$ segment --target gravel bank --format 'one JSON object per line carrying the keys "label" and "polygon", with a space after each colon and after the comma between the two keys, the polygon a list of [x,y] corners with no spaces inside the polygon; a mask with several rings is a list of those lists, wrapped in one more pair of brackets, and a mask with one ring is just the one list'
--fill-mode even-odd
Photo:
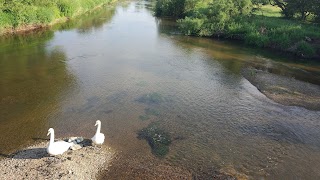
{"label": "gravel bank", "polygon": [[96,179],[100,171],[107,169],[111,162],[115,154],[110,148],[103,146],[99,147],[87,146],[75,151],[69,150],[62,155],[52,157],[47,154],[46,149],[48,142],[42,142],[35,145],[31,146],[8,157],[1,159],[0,166],[0,179],[33,179]]}
{"label": "gravel bank", "polygon": [[270,73],[265,71],[259,70],[252,68],[245,68],[242,72],[243,76],[255,86],[264,94],[269,98],[281,104],[291,106],[298,106],[306,108],[306,109],[320,111],[320,86],[306,82],[301,81],[293,78],[283,76]]}

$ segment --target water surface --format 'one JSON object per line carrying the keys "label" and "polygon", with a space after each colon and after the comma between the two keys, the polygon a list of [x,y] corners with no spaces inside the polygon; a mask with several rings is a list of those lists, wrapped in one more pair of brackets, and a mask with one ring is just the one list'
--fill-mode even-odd
{"label": "water surface", "polygon": [[[7,154],[39,138],[44,138],[49,127],[55,128],[57,137],[78,136],[92,137],[95,130],[94,124],[97,119],[102,120],[102,130],[106,137],[106,144],[119,152],[119,159],[105,176],[112,178],[148,177],[153,171],[156,164],[183,169],[191,173],[193,177],[203,179],[212,177],[217,171],[240,178],[295,179],[320,179],[320,112],[280,105],[267,98],[261,93],[241,75],[241,68],[251,66],[267,69],[272,72],[320,85],[320,65],[294,62],[292,58],[248,48],[238,44],[222,41],[201,38],[180,36],[174,24],[168,20],[155,19],[148,3],[143,1],[134,1],[118,5],[114,8],[105,7],[93,13],[87,14],[68,23],[56,26],[51,29],[34,33],[0,38],[0,153]],[[154,121],[174,138],[168,156],[160,159],[153,156],[147,141],[137,139],[137,132]],[[144,103],[137,100],[142,96],[154,93],[158,94],[161,100],[157,103]],[[147,119],[140,118],[151,108],[158,112]]]}

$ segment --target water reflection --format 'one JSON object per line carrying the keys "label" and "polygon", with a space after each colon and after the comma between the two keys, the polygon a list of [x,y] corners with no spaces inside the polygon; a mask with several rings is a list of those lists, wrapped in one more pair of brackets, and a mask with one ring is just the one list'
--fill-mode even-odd
{"label": "water reflection", "polygon": [[184,47],[186,49],[190,49],[190,47],[195,47],[200,48],[201,51],[208,54],[225,67],[235,73],[239,74],[242,68],[250,66],[276,74],[294,78],[300,80],[320,85],[320,66],[318,62],[314,61],[308,61],[289,56],[276,52],[265,50],[254,49],[243,46],[240,42],[231,42],[223,39],[219,40],[214,40],[206,38],[188,37],[176,35],[179,34],[175,20],[169,19],[158,19],[156,20],[159,33],[168,34],[177,36],[170,36],[178,46]]}
{"label": "water reflection", "polygon": [[[275,61],[268,56],[256,55],[256,52],[232,43],[201,38],[178,36],[175,24],[167,20],[160,20],[153,17],[147,2],[139,1],[117,6],[116,10],[104,9],[109,12],[94,12],[92,19],[88,16],[88,22],[81,19],[56,27],[57,31],[53,33],[49,31],[31,40],[21,36],[22,43],[17,40],[2,40],[1,47],[1,62],[1,111],[0,133],[1,141],[1,151],[5,151],[35,136],[45,137],[45,132],[49,126],[57,128],[57,135],[91,137],[95,131],[94,123],[97,118],[103,123],[102,131],[106,136],[106,144],[121,152],[118,159],[104,176],[110,179],[128,179],[133,178],[148,179],[157,178],[159,174],[170,179],[177,178],[177,174],[191,178],[208,179],[222,173],[240,178],[293,178],[314,179],[320,176],[318,169],[320,160],[319,139],[319,113],[296,107],[286,107],[269,100],[240,75],[241,67],[252,66],[265,68],[271,71],[280,69],[283,74],[304,77],[304,73],[316,74],[308,79],[317,80],[318,67],[298,64],[291,65],[284,61]],[[153,122],[170,134],[173,140],[166,157],[161,159],[154,157],[146,141],[137,139],[137,132]],[[19,136],[14,135],[17,128],[21,131]],[[18,73],[15,68],[20,68]]]}
{"label": "water reflection", "polygon": [[114,8],[102,7],[102,8],[65,23],[59,24],[53,27],[52,30],[41,30],[24,34],[4,37],[0,38],[0,75],[2,78],[0,80],[0,116],[0,153],[8,153],[15,149],[31,142],[33,137],[33,139],[44,138],[48,127],[53,125],[58,112],[61,108],[61,100],[71,93],[76,84],[76,80],[69,70],[67,62],[72,58],[68,57],[63,46],[52,44],[52,42],[55,38],[55,30],[62,32],[67,30],[76,29],[78,34],[89,34],[93,31],[100,31],[105,23],[110,21],[115,12]]}
{"label": "water reflection", "polygon": [[63,50],[58,48],[47,49],[46,44],[53,36],[53,31],[43,31],[36,33],[6,37],[1,39],[0,67],[0,100],[0,115],[1,113],[0,124],[1,139],[0,144],[0,152],[7,152],[20,145],[26,144],[32,137],[36,137],[40,134],[46,131],[46,120],[49,114],[53,112],[58,108],[59,99],[63,92],[67,89],[73,78],[70,75],[65,64],[66,56]]}

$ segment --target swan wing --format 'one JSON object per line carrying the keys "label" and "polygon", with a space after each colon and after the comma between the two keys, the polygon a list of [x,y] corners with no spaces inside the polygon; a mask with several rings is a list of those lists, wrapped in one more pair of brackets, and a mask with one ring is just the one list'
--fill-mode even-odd
{"label": "swan wing", "polygon": [[52,155],[57,155],[62,154],[69,149],[72,144],[73,143],[69,143],[64,141],[57,141],[59,142],[55,142],[49,145],[47,149],[47,152]]}
{"label": "swan wing", "polygon": [[95,134],[95,135],[92,139],[93,143],[96,144],[103,144],[105,137],[103,133],[98,133],[100,134]]}

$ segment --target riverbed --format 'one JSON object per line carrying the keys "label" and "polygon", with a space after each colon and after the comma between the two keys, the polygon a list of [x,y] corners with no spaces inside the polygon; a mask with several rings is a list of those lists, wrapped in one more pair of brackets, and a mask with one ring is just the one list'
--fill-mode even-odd
{"label": "riverbed", "polygon": [[[67,23],[58,25],[46,30],[0,38],[0,153],[7,155],[39,139],[46,138],[47,130],[52,126],[55,130],[57,138],[75,136],[92,137],[95,132],[94,122],[98,119],[102,121],[102,132],[106,135],[105,145],[117,151],[118,156],[111,167],[101,174],[101,178],[117,179],[140,178],[155,178],[160,177],[173,179],[186,178],[204,179],[233,177],[241,179],[320,179],[320,111],[310,110],[303,107],[283,105],[268,98],[244,77],[241,72],[244,68],[253,67],[279,75],[296,79],[316,86],[320,85],[320,64],[304,61],[272,52],[250,48],[235,42],[182,36],[172,20],[154,18],[150,3],[144,1],[121,2],[115,7],[106,6],[94,12],[86,14]],[[163,157],[155,156],[146,140],[137,138],[139,131],[154,122],[160,128],[169,133],[172,138],[168,153]],[[157,97],[151,101],[140,101],[144,97]]]}

